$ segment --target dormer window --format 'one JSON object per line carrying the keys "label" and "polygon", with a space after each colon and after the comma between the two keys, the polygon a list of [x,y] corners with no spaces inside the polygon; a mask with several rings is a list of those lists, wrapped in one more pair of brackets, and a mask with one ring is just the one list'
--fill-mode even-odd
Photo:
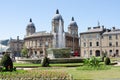
{"label": "dormer window", "polygon": [[112,40],[112,35],[109,35],[109,40]]}

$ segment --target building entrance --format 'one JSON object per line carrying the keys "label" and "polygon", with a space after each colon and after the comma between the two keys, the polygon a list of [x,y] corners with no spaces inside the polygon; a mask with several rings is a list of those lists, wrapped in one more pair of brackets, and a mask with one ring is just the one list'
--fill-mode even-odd
{"label": "building entrance", "polygon": [[95,54],[97,58],[99,55],[100,57],[100,50],[96,50]]}

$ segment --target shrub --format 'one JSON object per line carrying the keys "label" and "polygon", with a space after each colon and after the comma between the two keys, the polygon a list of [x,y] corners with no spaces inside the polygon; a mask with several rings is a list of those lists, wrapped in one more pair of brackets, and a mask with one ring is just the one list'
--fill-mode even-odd
{"label": "shrub", "polygon": [[100,65],[100,59],[95,57],[91,57],[90,59],[86,59],[84,60],[84,64],[81,68],[81,66],[76,69],[80,70],[105,70],[110,68],[104,65]]}
{"label": "shrub", "polygon": [[96,59],[98,58],[92,57],[89,59],[85,59],[84,61],[84,65],[90,66],[93,67],[98,67],[100,64],[99,65],[100,61],[101,60]]}
{"label": "shrub", "polygon": [[49,65],[49,58],[45,57],[41,60],[41,63],[42,67],[48,67]]}
{"label": "shrub", "polygon": [[106,57],[105,61],[105,65],[109,65],[111,62],[109,57]]}
{"label": "shrub", "polygon": [[5,67],[5,71],[12,71],[13,69],[13,63],[9,55],[10,54],[5,53],[3,57],[2,58],[1,62],[1,66]]}

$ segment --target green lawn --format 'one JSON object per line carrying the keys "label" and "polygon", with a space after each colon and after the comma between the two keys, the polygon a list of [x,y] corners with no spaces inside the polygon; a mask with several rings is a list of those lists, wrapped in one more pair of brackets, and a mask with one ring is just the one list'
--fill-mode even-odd
{"label": "green lawn", "polygon": [[82,80],[87,79],[97,80],[95,79],[100,80],[106,79],[104,80],[108,79],[106,80],[113,79],[111,80],[116,79],[120,79],[120,67],[111,67],[111,69],[107,70],[77,70],[76,67],[70,67],[72,68],[68,67],[70,68],[64,67],[59,68],[61,67],[46,68],[42,68],[42,67],[38,69],[43,70],[57,70],[64,71],[70,74],[72,74],[73,78],[76,79],[84,79]]}
{"label": "green lawn", "polygon": [[92,71],[88,70],[77,70],[74,68],[68,69],[67,72],[73,75],[74,79],[96,79],[94,80],[99,79],[109,79],[107,80],[111,79],[115,79],[119,78],[120,80],[120,67],[113,67],[109,70],[90,70]]}
{"label": "green lawn", "polygon": [[[31,70],[30,69],[31,73],[31,74],[35,74],[34,73],[35,70],[37,71],[39,72],[40,70],[42,73],[42,69],[44,72],[45,70],[50,71],[62,71],[72,75],[73,77],[73,79],[79,79],[86,80],[84,79],[89,80],[89,79],[94,80],[120,80],[120,67],[110,66],[112,68],[108,70],[79,70],[75,69],[78,67],[43,67],[37,68],[37,70],[36,69],[34,70],[33,71]],[[29,74],[27,73],[26,72],[21,70],[20,72],[19,71],[18,69],[17,74],[20,73],[22,73],[21,76],[24,72],[24,74]],[[11,72],[7,72],[7,74],[11,74]],[[1,76],[3,74],[1,73],[0,73]],[[16,73],[16,72],[12,72],[15,73]],[[13,75],[15,75],[14,73]]]}
{"label": "green lawn", "polygon": [[[58,70],[67,72],[67,73],[72,75],[74,79],[80,79],[85,80],[83,79],[88,79],[97,80],[95,79],[100,80],[104,80],[102,79],[107,80],[105,79],[110,80],[116,79],[114,80],[120,80],[120,66],[116,67],[117,66],[108,66],[111,68],[107,70],[77,70],[77,67],[73,67],[76,66],[80,66],[84,64],[80,63],[73,63],[59,64],[50,64],[51,67],[41,67],[41,64],[31,64],[27,63],[27,64],[14,63],[14,66],[24,66],[22,67],[27,66],[37,66],[40,68],[36,68],[41,71],[42,70],[53,70],[57,71]],[[120,58],[111,58],[112,63],[113,62],[117,60],[120,60]],[[102,61],[101,64],[104,64]]]}
{"label": "green lawn", "polygon": [[23,66],[38,66],[38,67],[42,65],[40,64],[36,64],[24,63],[14,63],[12,64],[16,67],[21,66],[25,67]]}

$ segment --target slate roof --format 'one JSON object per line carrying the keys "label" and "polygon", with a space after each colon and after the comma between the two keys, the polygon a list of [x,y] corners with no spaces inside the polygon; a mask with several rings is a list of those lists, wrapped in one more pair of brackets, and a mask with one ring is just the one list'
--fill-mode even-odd
{"label": "slate roof", "polygon": [[90,33],[92,33],[103,32],[103,28],[97,28],[93,29],[89,29],[88,31],[80,33],[81,34],[87,33],[85,34]]}
{"label": "slate roof", "polygon": [[120,29],[115,29],[117,30],[112,30],[108,32],[104,32],[103,35],[115,34],[120,34]]}
{"label": "slate roof", "polygon": [[27,36],[24,38],[32,37],[45,36],[49,36],[53,34],[51,33],[49,33],[45,31],[41,31],[39,32],[33,33],[32,35],[28,36]]}

